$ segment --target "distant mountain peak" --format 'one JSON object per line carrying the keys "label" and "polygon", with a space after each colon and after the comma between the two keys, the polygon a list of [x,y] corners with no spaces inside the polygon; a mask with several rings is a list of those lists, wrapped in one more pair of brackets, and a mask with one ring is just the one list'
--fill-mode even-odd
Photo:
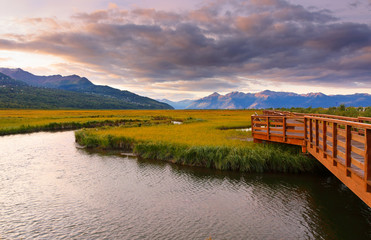
{"label": "distant mountain peak", "polygon": [[326,96],[326,95],[320,92],[315,92],[317,93],[312,92],[311,93],[303,94],[301,94],[301,96],[310,97],[315,97]]}
{"label": "distant mountain peak", "polygon": [[13,72],[20,71],[25,71],[20,68],[9,68],[9,70]]}
{"label": "distant mountain peak", "polygon": [[221,96],[219,93],[215,92],[210,95],[207,97],[217,97]]}
{"label": "distant mountain peak", "polygon": [[269,90],[263,90],[265,91],[261,91],[260,93],[265,94],[276,93],[276,92]]}
{"label": "distant mountain peak", "polygon": [[[76,78],[81,79],[79,78],[84,79],[84,78],[87,79],[85,77],[81,77],[78,75],[75,74],[71,75],[65,77]],[[59,74],[59,76],[60,76],[60,75]]]}
{"label": "distant mountain peak", "polygon": [[186,108],[191,109],[244,109],[253,108],[257,109],[274,108],[308,107],[327,107],[338,106],[343,103],[347,106],[370,106],[371,100],[371,95],[367,94],[339,95],[333,95],[329,96],[322,93],[317,93],[299,94],[291,92],[277,92],[269,90],[265,90],[257,93],[246,93],[235,91],[225,95],[213,94],[195,101]]}

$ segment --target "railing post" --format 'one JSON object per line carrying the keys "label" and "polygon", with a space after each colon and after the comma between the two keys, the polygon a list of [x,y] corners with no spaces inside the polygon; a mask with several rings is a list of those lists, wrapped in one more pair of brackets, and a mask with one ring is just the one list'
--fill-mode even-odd
{"label": "railing post", "polygon": [[304,119],[304,139],[306,142],[307,138],[307,124],[308,120],[305,116]]}
{"label": "railing post", "polygon": [[317,118],[315,121],[315,141],[316,151],[318,154],[319,150],[319,122]]}
{"label": "railing post", "polygon": [[310,127],[309,131],[310,137],[309,139],[311,148],[313,147],[313,143],[312,145],[313,141],[313,128],[312,130],[313,126],[313,121],[312,119],[308,119],[310,120],[309,125],[309,129]]}
{"label": "railing post", "polygon": [[282,123],[283,124],[282,128],[283,140],[284,143],[286,140],[286,118],[284,115]]}
{"label": "railing post", "polygon": [[269,141],[270,137],[270,130],[269,117],[266,117],[266,120],[267,124],[266,122],[267,126],[267,138]]}
{"label": "railing post", "polygon": [[333,140],[332,144],[333,148],[332,156],[334,160],[333,159],[333,165],[336,166],[337,164],[337,162],[335,160],[337,157],[337,123],[333,123],[333,130],[332,134]]}
{"label": "railing post", "polygon": [[302,152],[305,153],[307,152],[307,147],[308,143],[307,136],[307,126],[308,120],[305,116],[304,118],[304,140],[303,144],[304,144],[302,147]]}
{"label": "railing post", "polygon": [[366,190],[367,192],[371,192],[371,152],[371,129],[365,129],[365,159],[364,163],[365,169],[364,168],[365,174],[366,186]]}
{"label": "railing post", "polygon": [[254,139],[254,117],[255,116],[251,115],[251,131],[253,139]]}
{"label": "railing post", "polygon": [[346,175],[349,176],[350,176],[351,172],[350,174],[349,168],[351,167],[351,127],[350,125],[346,125],[346,140],[345,157]]}
{"label": "railing post", "polygon": [[326,152],[327,150],[327,122],[323,120],[322,123],[322,132],[323,130],[322,134],[323,133],[322,137],[323,143],[323,157],[326,158],[327,156]]}

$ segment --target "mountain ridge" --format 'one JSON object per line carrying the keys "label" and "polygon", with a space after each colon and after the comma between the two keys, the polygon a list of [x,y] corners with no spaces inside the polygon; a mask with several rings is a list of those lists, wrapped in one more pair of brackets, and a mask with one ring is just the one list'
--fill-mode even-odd
{"label": "mountain ridge", "polygon": [[[269,90],[265,90],[257,93],[246,93],[235,91],[222,95],[215,92],[205,97],[195,100],[191,100],[190,104],[182,109],[260,109],[271,108],[312,107],[316,108],[319,107],[324,107],[324,108],[336,106],[343,104],[347,106],[366,107],[371,105],[371,95],[367,93],[359,93],[347,95],[327,95],[319,92],[315,93],[299,94],[291,92],[277,92]],[[167,100],[167,101],[170,105],[179,103]]]}
{"label": "mountain ridge", "polygon": [[133,104],[128,102],[110,97],[103,96],[95,94],[89,94],[63,90],[59,89],[31,86],[21,81],[15,80],[4,74],[0,73],[0,108],[7,109],[138,109],[138,105]]}
{"label": "mountain ridge", "polygon": [[125,101],[132,105],[137,105],[139,109],[172,109],[174,108],[165,103],[162,103],[150,98],[141,96],[126,90],[121,90],[117,89],[107,86],[100,85],[96,85],[86,78],[74,74],[74,75],[65,76],[59,75],[41,76],[35,75],[20,68],[0,68],[0,72],[12,78],[26,83],[31,86],[38,87],[43,87],[47,88],[64,90],[73,92],[89,94],[96,94],[102,96],[108,97],[115,98],[121,101]]}

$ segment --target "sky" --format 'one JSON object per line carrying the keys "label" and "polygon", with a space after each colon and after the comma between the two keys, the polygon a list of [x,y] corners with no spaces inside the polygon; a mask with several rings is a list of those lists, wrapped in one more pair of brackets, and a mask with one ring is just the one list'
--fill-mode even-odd
{"label": "sky", "polygon": [[302,93],[317,92],[328,94],[371,93],[371,0],[215,0],[211,1],[191,0],[120,0],[116,1],[94,0],[67,0],[61,1],[39,0],[0,0],[0,67],[20,68],[38,75],[69,75],[76,74],[86,77],[94,83],[128,90],[151,98],[176,100],[201,98],[214,92],[223,94],[234,91],[247,92],[256,92],[267,90]]}

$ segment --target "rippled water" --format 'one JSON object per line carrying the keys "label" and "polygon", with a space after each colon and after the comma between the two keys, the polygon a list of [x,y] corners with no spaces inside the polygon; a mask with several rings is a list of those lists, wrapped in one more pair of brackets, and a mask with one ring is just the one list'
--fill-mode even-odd
{"label": "rippled water", "polygon": [[330,176],[321,177],[316,175],[243,174],[177,166],[171,164],[140,160],[128,157],[90,153],[75,146],[73,132],[41,133],[0,137],[0,239],[205,239],[209,237],[213,239],[371,239],[371,210],[338,181]]}

